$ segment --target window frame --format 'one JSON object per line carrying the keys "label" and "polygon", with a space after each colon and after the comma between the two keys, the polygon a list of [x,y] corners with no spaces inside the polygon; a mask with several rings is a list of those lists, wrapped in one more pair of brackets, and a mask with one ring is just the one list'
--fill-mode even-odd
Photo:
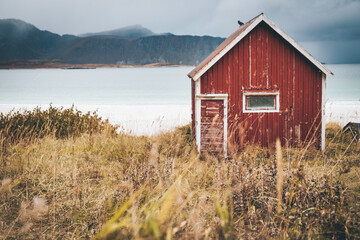
{"label": "window frame", "polygon": [[[247,92],[243,92],[243,113],[264,113],[279,112],[280,108],[279,93],[279,91],[258,91],[260,92],[245,91]],[[247,97],[250,96],[275,96],[275,108],[250,108],[250,110],[247,106]]]}

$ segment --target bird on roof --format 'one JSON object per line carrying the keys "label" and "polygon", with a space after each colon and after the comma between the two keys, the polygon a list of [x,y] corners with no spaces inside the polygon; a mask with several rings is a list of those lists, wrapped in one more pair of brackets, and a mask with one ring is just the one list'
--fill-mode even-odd
{"label": "bird on roof", "polygon": [[239,20],[238,19],[238,23],[241,27],[244,23]]}

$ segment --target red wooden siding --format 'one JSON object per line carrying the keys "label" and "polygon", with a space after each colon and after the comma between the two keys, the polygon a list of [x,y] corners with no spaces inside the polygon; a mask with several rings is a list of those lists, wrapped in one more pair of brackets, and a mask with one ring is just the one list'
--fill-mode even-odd
{"label": "red wooden siding", "polygon": [[201,100],[201,143],[200,150],[205,150],[211,152],[216,152],[218,153],[223,151],[224,147],[224,104],[224,100],[207,100],[203,99],[205,100]]}
{"label": "red wooden siding", "polygon": [[[322,78],[322,73],[306,58],[267,25],[264,23],[260,23],[213,66],[201,76],[200,94],[228,93],[228,135],[229,143],[234,142],[241,145],[247,142],[252,143],[259,143],[265,147],[274,142],[279,136],[283,144],[296,144],[299,140],[303,141],[316,140],[318,145],[320,144],[321,121]],[[280,94],[280,113],[242,113],[243,92],[247,90],[277,90]],[[195,102],[194,85],[193,87],[193,103]],[[193,105],[193,114],[196,110]]]}

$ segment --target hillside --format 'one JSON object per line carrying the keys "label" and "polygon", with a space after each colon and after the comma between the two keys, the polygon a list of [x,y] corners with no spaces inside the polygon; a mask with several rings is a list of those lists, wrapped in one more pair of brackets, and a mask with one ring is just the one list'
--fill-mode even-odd
{"label": "hillside", "polygon": [[155,34],[149,30],[137,25],[111,31],[89,34],[85,37],[79,37],[72,35],[60,35],[46,31],[40,30],[34,26],[20,20],[12,19],[0,20],[0,66],[5,67],[14,64],[20,64],[28,61],[37,62],[54,62],[74,64],[134,64],[138,65],[156,63],[167,63],[189,65],[198,64],[220,44],[225,39],[216,37],[204,36],[179,36],[171,34]]}
{"label": "hillside", "polygon": [[79,64],[89,63],[124,64],[137,64],[166,63],[192,65],[197,64],[214,50],[223,40],[220,38],[206,37],[169,35],[167,36],[151,36],[132,40],[120,37],[112,36],[98,36],[82,38],[78,38],[68,45],[66,49],[59,54],[59,58],[68,63]]}
{"label": "hillside", "polygon": [[45,58],[50,58],[54,56],[64,48],[71,42],[77,38],[77,37],[70,35],[65,35],[61,36],[47,31],[42,31],[32,25],[16,19],[9,19],[5,20],[0,20],[0,61],[4,62],[14,60],[29,60]]}

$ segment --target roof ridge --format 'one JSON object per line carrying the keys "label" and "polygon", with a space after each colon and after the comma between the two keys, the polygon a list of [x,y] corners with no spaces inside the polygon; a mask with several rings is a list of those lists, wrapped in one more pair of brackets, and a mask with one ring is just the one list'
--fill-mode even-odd
{"label": "roof ridge", "polygon": [[324,73],[331,76],[334,74],[324,66],[294,40],[278,27],[270,20],[266,17],[264,13],[261,13],[247,22],[241,26],[227,38],[206,58],[196,67],[187,75],[194,80],[196,80],[212,66],[231,49],[259,24],[263,21],[268,25],[276,32],[286,41],[289,43],[303,55],[311,62],[320,70]]}

